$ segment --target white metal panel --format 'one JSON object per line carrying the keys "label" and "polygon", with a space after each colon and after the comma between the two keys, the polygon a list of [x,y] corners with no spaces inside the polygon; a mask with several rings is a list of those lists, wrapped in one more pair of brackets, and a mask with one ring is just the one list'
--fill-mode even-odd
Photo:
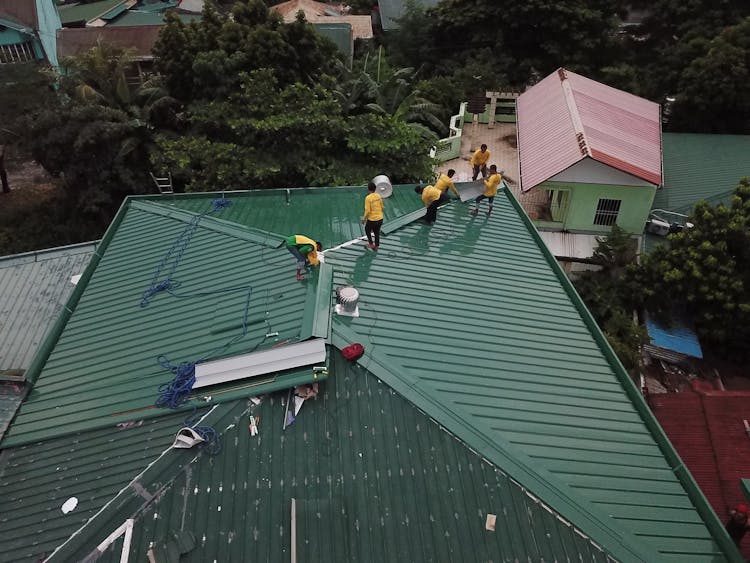
{"label": "white metal panel", "polygon": [[195,380],[194,389],[222,383],[295,368],[308,365],[319,364],[326,360],[325,339],[317,338],[298,343],[271,349],[198,364],[195,367]]}
{"label": "white metal panel", "polygon": [[615,185],[628,186],[646,186],[655,187],[654,184],[635,176],[619,170],[590,158],[585,158],[569,168],[550,178],[549,181]]}

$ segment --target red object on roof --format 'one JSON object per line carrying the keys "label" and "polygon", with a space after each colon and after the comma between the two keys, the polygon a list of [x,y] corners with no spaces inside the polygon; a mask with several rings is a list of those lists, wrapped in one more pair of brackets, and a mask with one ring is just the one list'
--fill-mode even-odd
{"label": "red object on roof", "polygon": [[662,184],[662,153],[660,108],[658,104],[597,82],[561,68],[544,79],[521,95],[517,101],[518,140],[522,191],[528,191],[585,158],[590,158],[658,186]]}
{"label": "red object on roof", "polygon": [[[695,391],[650,395],[650,401],[654,414],[721,521],[726,525],[730,510],[746,502],[740,486],[740,479],[750,477],[750,438],[745,429],[744,420],[750,421],[750,392],[726,391],[705,391],[701,385],[693,385]],[[745,558],[750,558],[750,534],[746,534],[741,545],[741,552]]]}

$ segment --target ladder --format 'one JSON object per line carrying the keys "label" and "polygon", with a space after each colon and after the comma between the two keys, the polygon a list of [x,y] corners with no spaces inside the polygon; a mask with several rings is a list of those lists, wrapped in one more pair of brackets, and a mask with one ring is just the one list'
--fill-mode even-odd
{"label": "ladder", "polygon": [[161,194],[172,194],[173,192],[172,178],[170,173],[165,177],[156,177],[152,172],[150,174],[157,188]]}

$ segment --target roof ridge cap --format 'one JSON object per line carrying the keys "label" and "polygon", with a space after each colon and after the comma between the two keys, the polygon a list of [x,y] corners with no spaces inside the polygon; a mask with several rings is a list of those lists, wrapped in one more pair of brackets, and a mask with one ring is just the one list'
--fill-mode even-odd
{"label": "roof ridge cap", "polygon": [[557,72],[559,77],[564,99],[566,103],[572,123],[578,146],[582,156],[587,157],[591,157],[592,155],[577,106],[573,92],[567,76],[567,72],[564,68],[560,68]]}

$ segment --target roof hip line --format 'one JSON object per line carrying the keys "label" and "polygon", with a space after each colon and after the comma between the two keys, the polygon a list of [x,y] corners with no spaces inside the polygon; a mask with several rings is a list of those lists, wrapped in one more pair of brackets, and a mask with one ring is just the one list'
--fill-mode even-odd
{"label": "roof hip line", "polygon": [[583,156],[592,156],[589,147],[582,122],[577,108],[571,86],[564,68],[559,68],[558,73],[563,93],[576,136],[576,138],[580,151]]}

